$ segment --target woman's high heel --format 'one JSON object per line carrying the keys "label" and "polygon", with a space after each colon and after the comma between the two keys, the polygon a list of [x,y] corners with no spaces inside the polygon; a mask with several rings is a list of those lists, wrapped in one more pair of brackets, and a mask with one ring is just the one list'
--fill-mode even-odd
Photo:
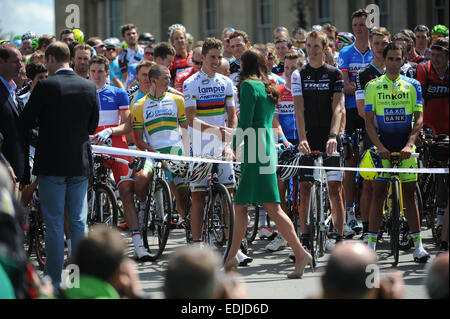
{"label": "woman's high heel", "polygon": [[308,253],[307,252],[301,263],[298,269],[294,271],[287,274],[287,276],[289,279],[293,279],[302,278],[302,276],[304,272],[305,267],[309,264],[311,267],[314,273],[313,260],[312,256]]}

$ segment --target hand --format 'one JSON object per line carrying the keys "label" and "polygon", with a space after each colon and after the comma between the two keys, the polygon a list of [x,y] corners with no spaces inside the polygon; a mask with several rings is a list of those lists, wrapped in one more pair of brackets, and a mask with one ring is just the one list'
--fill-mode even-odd
{"label": "hand", "polygon": [[413,151],[413,145],[411,144],[407,144],[400,152],[400,160],[402,160],[410,158]]}
{"label": "hand", "polygon": [[222,153],[222,157],[227,161],[233,161],[235,158],[235,154],[228,145],[224,148],[224,149]]}
{"label": "hand", "polygon": [[105,143],[112,134],[112,129],[110,128],[109,128],[102,130],[102,131],[95,135],[94,139],[95,141],[95,145],[101,145]]}
{"label": "hand", "polygon": [[386,160],[390,160],[390,151],[383,147],[382,148],[378,148],[378,152],[382,159]]}
{"label": "hand", "polygon": [[329,138],[326,144],[326,153],[331,156],[331,155],[337,151],[337,141],[335,137],[330,137],[332,138]]}
{"label": "hand", "polygon": [[311,152],[309,145],[307,140],[301,140],[298,147],[299,152],[301,152],[303,154],[310,154]]}
{"label": "hand", "polygon": [[16,184],[17,180],[17,178],[15,174],[14,169],[10,166],[8,166],[8,170],[10,174],[13,184],[14,185]]}
{"label": "hand", "polygon": [[219,127],[221,140],[223,142],[228,142],[232,140],[234,132],[234,130],[230,128],[221,126]]}
{"label": "hand", "polygon": [[168,171],[170,171],[165,160],[163,161],[162,162],[162,168]]}

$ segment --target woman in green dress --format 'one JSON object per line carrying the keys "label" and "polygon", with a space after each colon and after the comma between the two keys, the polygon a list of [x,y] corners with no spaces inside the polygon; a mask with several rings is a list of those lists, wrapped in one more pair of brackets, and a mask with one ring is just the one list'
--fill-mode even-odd
{"label": "woman in green dress", "polygon": [[304,250],[295,232],[294,227],[291,221],[281,208],[276,174],[277,154],[275,148],[272,130],[272,123],[275,107],[280,94],[276,87],[270,82],[264,58],[259,51],[251,49],[244,52],[241,58],[241,71],[239,76],[240,112],[239,124],[233,139],[233,149],[237,150],[243,142],[243,153],[238,159],[241,163],[241,179],[234,198],[235,208],[235,219],[232,245],[225,265],[226,269],[236,268],[239,262],[236,255],[247,228],[248,223],[247,210],[247,205],[255,203],[262,203],[264,208],[292,249],[296,258],[295,270],[288,274],[288,278],[301,278],[306,264],[312,264],[312,256]]}

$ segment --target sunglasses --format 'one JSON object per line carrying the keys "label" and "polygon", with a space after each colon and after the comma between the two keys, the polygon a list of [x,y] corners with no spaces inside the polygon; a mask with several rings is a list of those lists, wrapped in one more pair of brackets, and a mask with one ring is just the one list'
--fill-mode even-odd
{"label": "sunglasses", "polygon": [[103,44],[98,44],[92,47],[96,48],[103,48],[106,46]]}
{"label": "sunglasses", "polygon": [[202,65],[202,61],[198,61],[192,60],[193,64],[196,65]]}
{"label": "sunglasses", "polygon": [[154,52],[152,52],[148,51],[143,54],[146,56],[153,56],[154,54]]}
{"label": "sunglasses", "polygon": [[423,25],[419,25],[415,27],[413,31],[415,32],[424,31],[429,32],[429,28],[427,26]]}
{"label": "sunglasses", "polygon": [[114,51],[117,49],[114,47],[106,47],[106,50],[109,51]]}

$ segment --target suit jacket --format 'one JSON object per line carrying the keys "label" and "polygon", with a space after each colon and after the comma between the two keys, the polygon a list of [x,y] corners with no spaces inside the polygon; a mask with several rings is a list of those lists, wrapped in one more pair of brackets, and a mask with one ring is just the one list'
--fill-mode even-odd
{"label": "suit jacket", "polygon": [[1,146],[1,152],[14,170],[18,182],[24,184],[28,184],[30,175],[29,160],[29,149],[27,139],[27,132],[20,123],[19,118],[21,110],[14,102],[8,90],[1,80],[0,82],[0,134],[3,135],[3,142]]}
{"label": "suit jacket", "polygon": [[39,127],[39,135],[35,155],[33,171],[33,175],[60,176],[92,176],[93,170],[92,151],[89,140],[89,135],[94,133],[98,125],[99,116],[98,97],[94,83],[80,77],[70,70],[62,70],[49,78],[39,81],[33,91],[21,117],[21,121],[26,128]]}

